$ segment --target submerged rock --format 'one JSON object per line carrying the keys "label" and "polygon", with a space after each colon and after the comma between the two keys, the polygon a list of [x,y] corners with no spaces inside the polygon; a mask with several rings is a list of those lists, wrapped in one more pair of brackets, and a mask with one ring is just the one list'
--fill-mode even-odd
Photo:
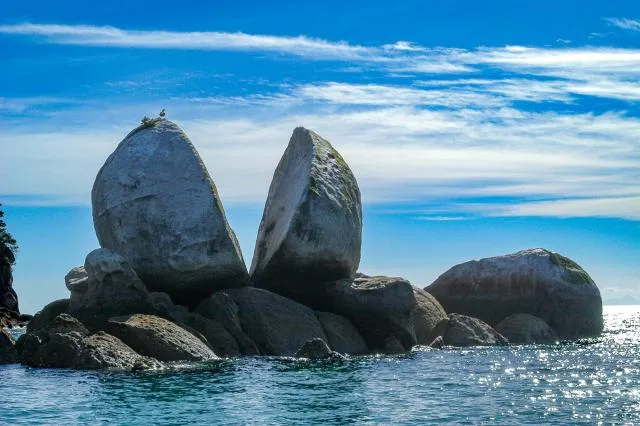
{"label": "submerged rock", "polygon": [[312,131],[300,127],[295,129],[288,146],[274,173],[259,230],[251,270],[251,276],[255,286],[263,288],[312,306],[316,292],[322,292],[323,284],[340,279],[353,277],[360,262],[362,220],[360,193],[355,177],[343,159],[330,143]]}
{"label": "submerged rock", "polygon": [[165,319],[156,316],[139,314],[135,314],[126,316],[110,318],[108,326],[109,333],[117,337],[132,348],[138,353],[162,361],[204,361],[218,359],[216,355],[205,343],[188,331]]}
{"label": "submerged rock", "polygon": [[328,312],[322,312],[318,311],[316,314],[327,337],[330,348],[335,351],[344,354],[366,354],[369,350],[365,341],[359,332],[349,320],[340,315]]}
{"label": "submerged rock", "polygon": [[184,132],[172,122],[163,119],[135,129],[121,142],[98,173],[92,191],[92,201],[94,225],[100,245],[121,254],[131,265],[140,278],[149,289],[166,292],[178,303],[192,305],[218,289],[248,285],[248,275],[237,240],[227,221],[217,190],[200,157]]}
{"label": "submerged rock", "polygon": [[345,359],[345,357],[339,353],[331,350],[325,341],[319,338],[313,338],[303,344],[293,357],[300,358],[304,358],[312,360],[333,359]]}
{"label": "submerged rock", "polygon": [[442,275],[432,284],[426,288],[442,305],[447,312],[455,312],[476,317],[494,326],[506,317],[519,313],[525,313],[539,317],[555,330],[560,338],[573,338],[599,335],[603,330],[602,302],[599,290],[589,275],[577,264],[564,256],[542,249],[531,249],[508,255],[467,262],[453,267]]}
{"label": "submerged rock", "polygon": [[370,349],[388,352],[398,352],[407,351],[417,344],[429,344],[432,331],[439,322],[446,317],[446,313],[433,297],[421,290],[413,287],[408,281],[400,278],[362,276],[353,280],[341,280],[327,287],[325,304],[326,308],[349,319],[361,333]]}
{"label": "submerged rock", "polygon": [[[326,341],[326,336],[313,310],[301,304],[265,290],[251,287],[236,289],[229,289],[215,293],[206,299],[196,308],[196,312],[206,317],[219,320],[235,338],[244,354],[277,355],[292,356],[307,341],[316,337]],[[255,349],[259,353],[252,353]]]}
{"label": "submerged rock", "polygon": [[532,315],[526,314],[516,314],[506,318],[496,325],[495,330],[507,338],[510,343],[517,344],[535,344],[533,343],[549,344],[557,342],[559,338],[555,331],[543,320]]}
{"label": "submerged rock", "polygon": [[496,331],[489,325],[479,319],[453,313],[449,315],[448,325],[443,336],[443,341],[445,345],[466,347],[464,346],[484,346],[505,345],[509,343],[507,339]]}

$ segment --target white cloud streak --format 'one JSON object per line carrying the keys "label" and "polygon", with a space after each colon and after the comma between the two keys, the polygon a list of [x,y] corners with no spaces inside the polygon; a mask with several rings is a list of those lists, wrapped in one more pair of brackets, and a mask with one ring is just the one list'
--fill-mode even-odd
{"label": "white cloud streak", "polygon": [[625,18],[606,18],[605,20],[612,25],[625,30],[640,31],[640,20]]}

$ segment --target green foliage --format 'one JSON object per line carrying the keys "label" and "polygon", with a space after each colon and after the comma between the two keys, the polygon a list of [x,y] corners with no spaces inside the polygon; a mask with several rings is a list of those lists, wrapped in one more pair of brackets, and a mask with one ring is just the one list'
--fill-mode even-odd
{"label": "green foliage", "polygon": [[6,263],[13,264],[15,263],[15,256],[18,250],[18,246],[16,241],[11,234],[7,231],[5,222],[3,219],[4,215],[4,211],[1,210],[1,203],[0,205],[0,259],[4,260]]}
{"label": "green foliage", "polygon": [[152,127],[163,118],[159,117],[153,118],[150,118],[146,116],[142,118],[141,123],[141,127]]}

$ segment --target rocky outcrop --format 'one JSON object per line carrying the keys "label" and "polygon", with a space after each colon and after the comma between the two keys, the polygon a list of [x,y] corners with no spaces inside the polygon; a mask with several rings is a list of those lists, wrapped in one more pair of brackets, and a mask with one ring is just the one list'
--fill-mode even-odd
{"label": "rocky outcrop", "polygon": [[128,370],[159,368],[163,366],[157,361],[141,356],[115,337],[102,333],[91,335],[88,329],[75,318],[65,314],[60,314],[45,326],[37,331],[27,333],[20,338],[16,345],[21,363],[34,367],[52,368],[97,369]]}
{"label": "rocky outcrop", "polygon": [[394,353],[410,350],[415,344],[428,345],[432,339],[431,333],[438,322],[447,317],[446,313],[433,297],[421,290],[413,287],[408,281],[400,278],[362,276],[353,280],[341,280],[327,287],[326,294],[325,309],[340,314],[352,322],[364,338],[369,348],[373,350]]}
{"label": "rocky outcrop", "polygon": [[34,316],[27,326],[27,333],[33,333],[43,328],[59,315],[67,312],[69,305],[69,299],[60,299],[48,304]]}
{"label": "rocky outcrop", "polygon": [[15,348],[15,341],[10,333],[4,328],[0,327],[0,365],[5,364],[9,364],[16,363],[18,360],[17,352]]}
{"label": "rocky outcrop", "polygon": [[304,343],[294,355],[295,358],[303,358],[312,360],[339,359],[345,359],[344,356],[330,349],[326,342],[319,338],[314,338]]}
{"label": "rocky outcrop", "polygon": [[356,272],[360,259],[362,219],[360,193],[356,180],[348,166],[331,144],[312,131],[300,127],[295,129],[288,146],[274,173],[259,230],[250,274],[254,285],[293,299],[313,307],[316,293],[322,291],[323,284],[340,279],[352,277]]}
{"label": "rocky outcrop", "polygon": [[203,342],[191,333],[165,319],[156,316],[139,314],[134,314],[126,316],[110,318],[108,326],[109,334],[114,335],[137,352],[142,355],[154,358],[160,361],[206,361],[218,358],[214,352]]}
{"label": "rocky outcrop", "polygon": [[121,254],[131,265],[140,278],[149,289],[166,292],[179,304],[194,305],[208,295],[220,289],[248,284],[248,274],[235,235],[229,226],[216,188],[196,150],[181,129],[169,120],[150,120],[127,135],[107,160],[97,175],[92,192],[93,219],[97,236],[101,246]]}
{"label": "rocky outcrop", "polygon": [[482,321],[465,315],[454,314],[449,315],[446,331],[442,337],[444,345],[465,347],[468,346],[486,346],[505,345],[509,343],[507,339],[496,331],[489,325]]}
{"label": "rocky outcrop", "polygon": [[82,299],[88,290],[88,275],[84,266],[79,266],[71,269],[65,277],[65,284],[70,293],[70,303],[72,306],[76,306],[80,304]]}
{"label": "rocky outcrop", "polygon": [[581,267],[571,260],[559,254],[542,249],[531,249],[508,255],[467,262],[453,267],[442,275],[426,289],[430,293],[440,302],[447,312],[463,313],[480,319],[494,326],[506,317],[519,313],[525,313],[539,317],[555,330],[560,338],[574,338],[598,335],[603,330],[602,302],[599,290],[591,278]]}
{"label": "rocky outcrop", "polygon": [[12,262],[15,260],[13,252],[0,240],[0,309],[16,313],[16,315],[0,314],[0,320],[5,319],[3,322],[9,325],[13,322],[11,318],[19,316],[19,310],[17,294],[13,288]]}
{"label": "rocky outcrop", "polygon": [[87,255],[85,262],[87,277],[86,283],[87,289],[81,296],[70,300],[68,312],[84,321],[92,322],[95,317],[106,319],[107,317],[132,313],[153,313],[154,311],[148,290],[125,259],[117,253],[107,249],[96,249]]}
{"label": "rocky outcrop", "polygon": [[203,316],[220,321],[236,340],[243,354],[280,355],[292,356],[306,341],[318,337],[326,342],[327,338],[313,310],[301,304],[265,290],[251,287],[224,290],[213,294],[202,302],[195,311]]}
{"label": "rocky outcrop", "polygon": [[515,314],[506,318],[496,325],[495,330],[508,339],[511,344],[551,344],[557,342],[559,338],[555,331],[543,320],[537,317],[527,314]]}
{"label": "rocky outcrop", "polygon": [[328,312],[315,312],[327,337],[330,348],[334,351],[344,354],[366,354],[369,350],[366,343],[359,332],[348,319],[336,314]]}

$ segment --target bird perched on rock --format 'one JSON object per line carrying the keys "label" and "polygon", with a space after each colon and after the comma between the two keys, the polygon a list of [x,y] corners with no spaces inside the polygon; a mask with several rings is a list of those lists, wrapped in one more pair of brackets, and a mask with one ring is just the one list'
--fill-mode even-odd
{"label": "bird perched on rock", "polygon": [[165,108],[164,110],[163,108],[159,114],[160,117],[164,118],[166,114]]}

